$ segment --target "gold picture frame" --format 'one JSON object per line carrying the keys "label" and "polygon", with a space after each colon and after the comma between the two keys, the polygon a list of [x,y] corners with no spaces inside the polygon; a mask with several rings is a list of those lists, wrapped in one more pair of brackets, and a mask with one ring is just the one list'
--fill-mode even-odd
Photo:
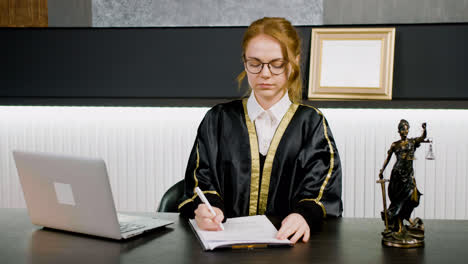
{"label": "gold picture frame", "polygon": [[308,99],[313,100],[392,100],[393,65],[394,61],[395,28],[318,28],[312,30],[311,39],[309,85]]}

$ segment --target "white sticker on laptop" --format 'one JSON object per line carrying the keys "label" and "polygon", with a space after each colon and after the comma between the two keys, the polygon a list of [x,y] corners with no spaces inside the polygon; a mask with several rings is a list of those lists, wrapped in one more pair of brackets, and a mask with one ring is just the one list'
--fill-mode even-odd
{"label": "white sticker on laptop", "polygon": [[70,205],[75,206],[75,202],[71,186],[70,184],[66,184],[55,182],[54,181],[55,193],[56,191],[57,201],[61,204]]}

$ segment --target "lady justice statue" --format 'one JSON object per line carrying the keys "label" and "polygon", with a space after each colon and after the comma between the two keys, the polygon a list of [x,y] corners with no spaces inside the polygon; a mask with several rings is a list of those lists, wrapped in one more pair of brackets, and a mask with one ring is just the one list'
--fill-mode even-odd
{"label": "lady justice statue", "polygon": [[[417,188],[414,176],[413,163],[415,150],[419,147],[421,143],[430,142],[425,140],[427,135],[426,127],[426,123],[422,123],[423,132],[421,136],[416,138],[407,138],[409,127],[408,121],[402,119],[398,125],[398,129],[401,139],[393,143],[388,151],[388,155],[379,174],[379,180],[376,182],[381,184],[382,188],[384,203],[384,210],[382,217],[385,222],[385,230],[383,233],[382,243],[387,246],[408,248],[415,247],[420,247],[424,245],[424,225],[420,218],[411,219],[410,217],[414,208],[418,206],[421,194]],[[391,203],[387,210],[386,206],[385,183],[387,180],[383,178],[383,173],[393,153],[397,160],[392,169],[388,189],[388,193]],[[409,225],[405,225],[404,220],[408,221]]]}

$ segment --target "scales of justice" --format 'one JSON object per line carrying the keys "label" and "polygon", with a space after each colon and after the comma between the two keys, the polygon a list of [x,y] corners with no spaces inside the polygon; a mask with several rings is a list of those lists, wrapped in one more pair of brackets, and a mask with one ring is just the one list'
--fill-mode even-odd
{"label": "scales of justice", "polygon": [[[426,160],[434,160],[435,158],[432,148],[432,140],[427,138],[426,123],[422,123],[423,132],[421,136],[414,138],[407,138],[408,132],[410,127],[408,121],[402,119],[398,125],[398,129],[401,139],[392,143],[379,175],[379,180],[376,182],[381,185],[382,191],[384,209],[382,213],[382,218],[385,223],[385,229],[382,233],[382,244],[391,247],[407,248],[424,247],[424,225],[422,219],[417,217],[413,219],[410,218],[412,212],[419,204],[421,194],[417,188],[413,167],[414,154],[417,148],[423,143],[430,143],[428,152],[426,154]],[[391,172],[390,180],[383,177],[383,173],[393,154],[395,154],[396,160]],[[388,195],[390,199],[390,204],[387,209],[385,182],[389,182],[388,191]]]}

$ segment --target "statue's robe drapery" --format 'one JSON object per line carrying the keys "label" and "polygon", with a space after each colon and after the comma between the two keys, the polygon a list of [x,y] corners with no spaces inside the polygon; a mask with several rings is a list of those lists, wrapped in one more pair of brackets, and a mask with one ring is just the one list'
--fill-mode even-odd
{"label": "statue's robe drapery", "polygon": [[388,219],[390,224],[393,224],[398,218],[402,219],[409,219],[414,208],[419,205],[420,197],[422,195],[416,186],[414,175],[413,163],[415,150],[420,146],[419,138],[409,138],[406,145],[394,144],[393,143],[389,153],[394,152],[397,160],[391,172],[390,181],[388,189],[389,197],[391,203],[388,209]]}

